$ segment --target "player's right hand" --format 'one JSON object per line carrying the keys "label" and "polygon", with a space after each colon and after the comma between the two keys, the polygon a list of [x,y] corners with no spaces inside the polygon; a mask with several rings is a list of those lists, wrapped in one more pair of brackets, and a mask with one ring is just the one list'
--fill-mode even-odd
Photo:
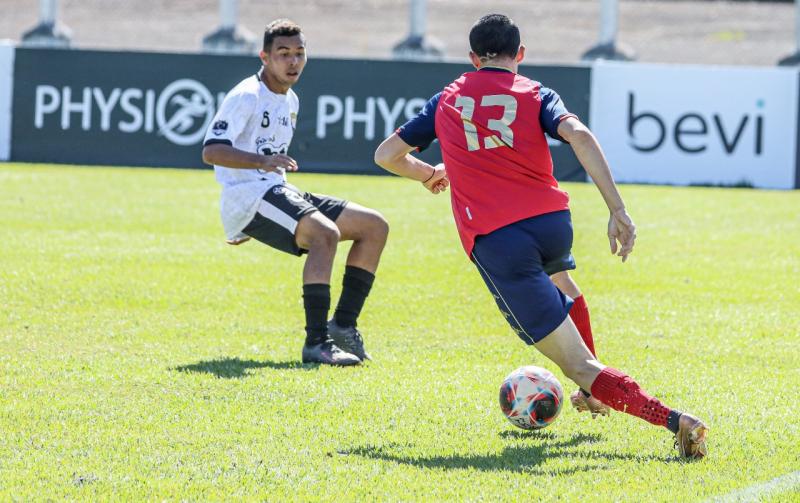
{"label": "player's right hand", "polygon": [[284,154],[265,155],[264,157],[262,170],[267,171],[272,171],[277,172],[281,170],[290,171],[298,171],[298,164],[294,159]]}
{"label": "player's right hand", "polygon": [[608,237],[612,254],[622,257],[622,261],[625,262],[628,256],[632,251],[636,236],[636,227],[632,220],[623,207],[611,213],[609,218],[608,229]]}
{"label": "player's right hand", "polygon": [[440,163],[433,167],[434,171],[430,179],[422,183],[428,190],[434,194],[437,194],[446,190],[449,185],[449,180],[446,175],[445,167],[443,163]]}

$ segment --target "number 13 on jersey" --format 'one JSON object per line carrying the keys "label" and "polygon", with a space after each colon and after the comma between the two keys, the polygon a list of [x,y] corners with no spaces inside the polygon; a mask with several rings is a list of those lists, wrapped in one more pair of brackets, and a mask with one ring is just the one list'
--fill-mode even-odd
{"label": "number 13 on jersey", "polygon": [[[513,147],[513,132],[510,126],[516,118],[517,108],[517,102],[514,96],[500,94],[483,96],[480,103],[480,107],[503,106],[503,113],[500,119],[488,119],[485,127],[500,134],[496,135],[485,136],[484,141],[484,148],[489,149],[504,146]],[[481,149],[477,128],[472,119],[476,106],[474,98],[461,95],[455,100],[455,107],[460,108],[468,150],[473,151]]]}

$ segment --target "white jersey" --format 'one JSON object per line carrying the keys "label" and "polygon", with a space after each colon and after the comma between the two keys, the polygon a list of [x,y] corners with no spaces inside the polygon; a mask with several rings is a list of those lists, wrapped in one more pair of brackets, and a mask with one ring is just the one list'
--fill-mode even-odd
{"label": "white jersey", "polygon": [[[266,155],[287,153],[293,134],[299,109],[299,99],[291,89],[285,94],[276,94],[269,90],[257,74],[243,80],[228,93],[211,123],[204,140],[204,146],[217,143],[227,144],[244,151]],[[243,237],[242,231],[253,219],[262,197],[272,186],[286,183],[285,172],[267,172],[255,169],[236,169],[215,165],[216,180],[222,185],[220,208],[222,220],[226,235],[229,240],[236,240]]]}

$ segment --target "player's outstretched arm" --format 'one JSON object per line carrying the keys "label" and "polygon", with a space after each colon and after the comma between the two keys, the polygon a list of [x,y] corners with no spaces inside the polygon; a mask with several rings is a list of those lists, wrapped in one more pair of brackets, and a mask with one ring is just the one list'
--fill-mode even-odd
{"label": "player's outstretched arm", "polygon": [[624,262],[632,251],[636,236],[634,223],[627,213],[624,203],[614,181],[606,159],[596,138],[587,126],[574,117],[570,117],[560,123],[558,127],[558,132],[572,147],[578,159],[601,193],[610,211],[608,227],[608,235],[611,252],[621,257]]}
{"label": "player's outstretched arm", "polygon": [[237,169],[260,169],[266,171],[297,171],[298,165],[294,159],[284,154],[265,155],[243,151],[232,146],[222,143],[215,143],[204,147],[202,153],[203,160],[205,163]]}
{"label": "player's outstretched arm", "polygon": [[444,191],[449,184],[443,163],[433,166],[410,155],[410,152],[415,148],[405,143],[397,134],[393,134],[382,143],[377,149],[374,156],[375,163],[393,174],[419,181],[430,191],[435,194]]}

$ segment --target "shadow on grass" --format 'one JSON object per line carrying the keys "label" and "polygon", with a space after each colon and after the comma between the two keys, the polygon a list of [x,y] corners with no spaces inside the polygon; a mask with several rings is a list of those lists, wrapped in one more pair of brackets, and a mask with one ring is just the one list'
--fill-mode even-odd
{"label": "shadow on grass", "polygon": [[[498,433],[498,436],[505,439],[546,440],[554,440],[560,438],[557,434],[551,431],[529,431],[518,429],[509,430],[504,430]],[[598,442],[603,438],[598,434],[583,434],[579,436],[584,437],[583,443]]]}
{"label": "shadow on grass", "polygon": [[[421,468],[454,470],[459,469],[473,469],[485,471],[501,471],[520,472],[547,475],[566,475],[579,472],[609,469],[608,461],[649,461],[670,462],[672,459],[649,455],[636,455],[613,452],[579,451],[578,446],[599,442],[603,437],[596,434],[577,434],[564,438],[552,432],[517,432],[509,431],[500,433],[501,437],[515,439],[532,439],[536,444],[507,446],[500,454],[455,455],[426,457],[404,456],[387,452],[403,446],[368,446],[340,452],[340,454],[351,454],[379,460],[405,464]],[[547,459],[570,458],[575,460],[576,464],[565,469],[547,469],[538,467]],[[580,461],[600,461],[601,463],[587,464]]]}
{"label": "shadow on grass", "polygon": [[251,360],[253,359],[244,360],[237,358],[221,358],[213,360],[206,360],[191,364],[174,367],[170,369],[181,372],[204,373],[212,374],[219,378],[242,378],[251,374],[249,370],[254,369],[267,368],[281,370],[314,370],[318,368],[319,364],[304,364],[298,361],[279,362],[275,362],[267,360],[263,361]]}

